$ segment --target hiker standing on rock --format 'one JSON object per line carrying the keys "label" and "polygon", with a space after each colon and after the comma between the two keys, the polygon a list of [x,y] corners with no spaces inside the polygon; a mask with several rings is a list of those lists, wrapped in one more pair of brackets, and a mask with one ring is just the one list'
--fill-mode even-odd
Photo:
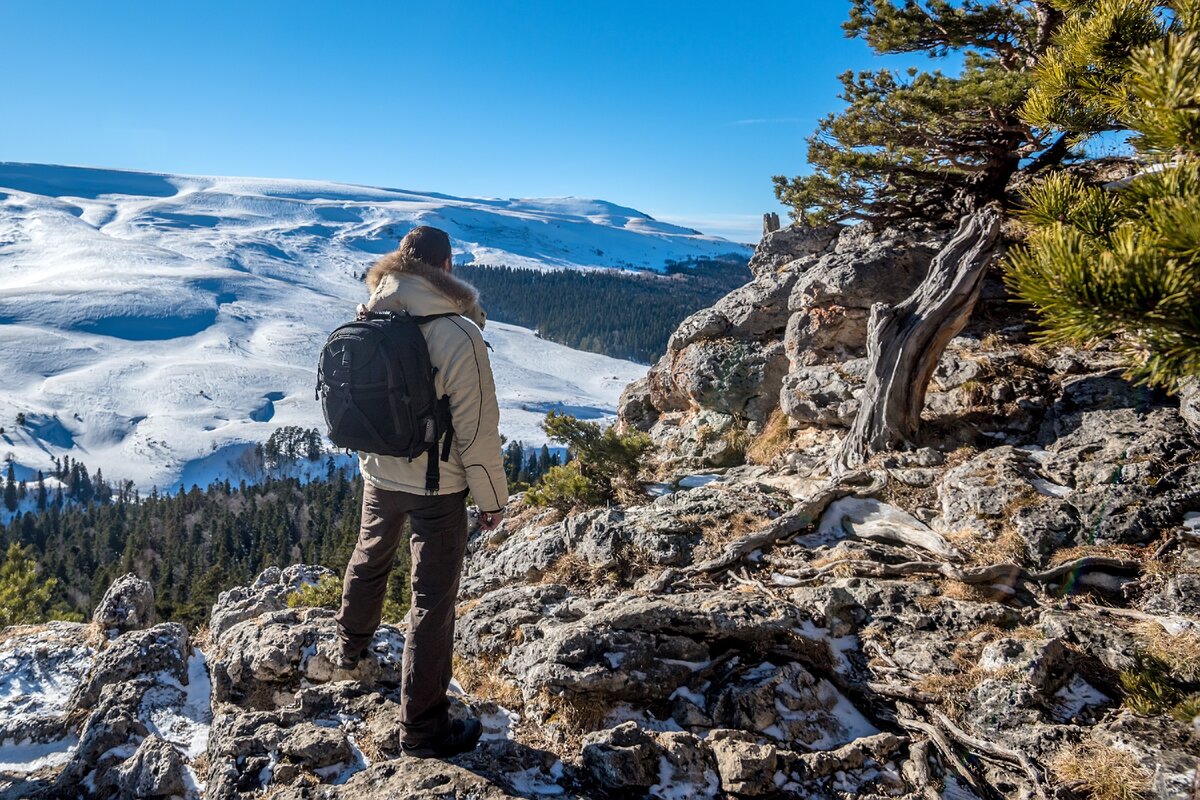
{"label": "hiker standing on rock", "polygon": [[[476,745],[482,729],[478,720],[450,721],[447,691],[453,673],[451,664],[456,601],[468,534],[466,500],[468,489],[480,510],[479,527],[488,532],[502,521],[508,495],[498,428],[499,412],[491,367],[481,331],[485,318],[475,289],[452,275],[451,241],[443,230],[421,225],[407,234],[394,252],[376,262],[365,278],[372,297],[359,310],[360,319],[386,318],[386,312],[416,316],[427,347],[435,395],[450,419],[419,419],[429,426],[430,451],[415,457],[378,455],[359,447],[364,493],[359,537],[345,574],[342,603],[336,618],[341,651],[333,658],[338,668],[353,669],[364,654],[380,622],[387,582],[406,519],[411,520],[412,593],[403,658],[401,697],[402,745],[404,753],[421,757],[441,757],[469,751]],[[380,420],[365,420],[367,430],[384,427]],[[410,403],[408,392],[398,400],[401,407]]]}

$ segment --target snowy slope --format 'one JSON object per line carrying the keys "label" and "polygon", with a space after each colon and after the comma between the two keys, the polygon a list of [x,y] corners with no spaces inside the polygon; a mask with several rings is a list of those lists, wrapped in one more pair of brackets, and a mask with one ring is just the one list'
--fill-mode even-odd
{"label": "snowy slope", "polygon": [[[128,478],[141,487],[202,483],[227,471],[240,454],[281,425],[321,426],[313,391],[315,357],[325,338],[365,296],[359,275],[415,223],[445,227],[455,240],[456,260],[544,267],[661,266],[665,260],[746,251],[741,246],[655,221],[629,209],[590,199],[476,200],[320,182],[186,177],[0,162],[0,424],[0,451],[14,454],[20,479],[49,466],[51,455],[69,454],[112,479]],[[506,435],[534,444],[544,440],[536,422],[551,407],[598,419],[612,414],[621,388],[644,373],[644,367],[547,343],[523,328],[495,323],[488,325]],[[13,424],[18,411],[28,416],[24,428]]]}

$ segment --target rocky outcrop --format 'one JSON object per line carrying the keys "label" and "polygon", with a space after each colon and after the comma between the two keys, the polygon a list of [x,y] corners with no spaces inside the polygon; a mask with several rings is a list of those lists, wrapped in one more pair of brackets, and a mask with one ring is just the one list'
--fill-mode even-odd
{"label": "rocky outcrop", "polygon": [[[402,629],[383,624],[355,671],[336,669],[333,609],[290,606],[298,589],[335,574],[315,565],[272,569],[219,595],[202,642],[171,621],[152,626],[139,584],[125,577],[106,597],[93,625],[52,624],[5,631],[0,643],[0,696],[0,743],[42,755],[9,796],[244,798],[617,798],[1081,797],[1103,793],[1078,777],[1092,764],[1125,765],[1116,784],[1131,796],[1190,799],[1200,778],[1200,667],[1200,455],[1192,385],[1173,396],[1129,385],[1106,350],[1041,349],[1030,344],[1025,323],[989,303],[941,357],[927,396],[920,447],[876,455],[862,472],[834,482],[824,468],[855,413],[865,370],[863,339],[870,303],[904,297],[945,235],[936,229],[877,230],[835,227],[771,232],[751,264],[755,280],[683,323],[662,362],[621,399],[622,424],[651,432],[676,470],[641,502],[567,513],[515,506],[502,527],[470,537],[459,605],[452,714],[482,719],[485,737],[477,751],[448,761],[405,758],[400,748]],[[778,407],[795,433],[770,466],[741,466],[747,443],[763,429],[780,434]],[[685,472],[698,464],[722,466],[701,476]]]}
{"label": "rocky outcrop", "polygon": [[333,571],[323,567],[307,565],[294,565],[282,570],[277,567],[271,567],[261,573],[250,586],[238,586],[221,593],[211,612],[209,633],[213,640],[219,642],[223,635],[236,624],[268,612],[286,610],[288,595],[307,585],[315,585],[323,577],[334,575]]}
{"label": "rocky outcrop", "polygon": [[773,410],[781,407],[797,425],[845,425],[854,415],[853,391],[862,381],[862,370],[842,369],[842,363],[865,355],[866,323],[873,302],[898,302],[920,282],[926,265],[945,237],[945,232],[929,229],[871,231],[864,226],[832,226],[816,228],[790,227],[765,237],[750,265],[754,280],[682,322],[669,342],[667,354],[651,369],[647,382],[632,385],[621,402],[620,419],[624,425],[650,431],[668,455],[681,464],[726,466],[740,461],[745,447],[711,448],[712,440],[757,434]]}

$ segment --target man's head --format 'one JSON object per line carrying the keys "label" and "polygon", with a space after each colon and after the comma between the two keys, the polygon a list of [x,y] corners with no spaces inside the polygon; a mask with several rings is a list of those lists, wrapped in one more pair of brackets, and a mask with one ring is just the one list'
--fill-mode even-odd
{"label": "man's head", "polygon": [[452,254],[450,239],[446,232],[430,226],[418,226],[407,233],[400,242],[397,250],[405,257],[416,259],[436,268],[450,271]]}

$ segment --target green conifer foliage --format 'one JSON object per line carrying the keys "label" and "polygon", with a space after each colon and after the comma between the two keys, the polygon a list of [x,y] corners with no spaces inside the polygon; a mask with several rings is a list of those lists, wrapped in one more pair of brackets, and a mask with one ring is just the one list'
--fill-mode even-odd
{"label": "green conifer foliage", "polygon": [[1035,66],[1062,14],[1049,3],[1026,0],[905,0],[897,5],[887,0],[853,0],[850,18],[843,26],[848,36],[862,38],[879,54],[925,52],[934,58],[962,52],[964,65],[958,75],[912,69],[905,76],[886,69],[841,75],[846,108],[823,119],[807,143],[812,174],[794,178],[774,177],[777,198],[793,208],[793,217],[811,224],[857,219],[883,223],[915,217],[943,217],[949,212],[963,213],[1003,195],[1006,184],[1024,160],[1033,157],[1038,168],[1061,159],[1067,150],[1021,119],[1018,112],[1031,86],[1030,70]]}
{"label": "green conifer foliage", "polygon": [[0,628],[12,625],[39,623],[47,619],[48,611],[57,582],[54,578],[46,578],[38,573],[37,565],[30,553],[15,542],[9,545],[0,564]]}
{"label": "green conifer foliage", "polygon": [[[1016,296],[1039,311],[1045,341],[1082,344],[1112,338],[1126,356],[1129,378],[1172,389],[1180,378],[1200,374],[1200,39],[1194,29],[1200,2],[1176,3],[1164,17],[1162,3],[1079,2],[1048,60],[1049,77],[1030,98],[1028,113],[1039,121],[1052,122],[1077,139],[1111,128],[1127,128],[1146,165],[1133,179],[1110,187],[1090,186],[1065,174],[1052,176],[1024,191],[1026,243],[1009,254],[1007,279]],[[1097,78],[1080,63],[1098,49],[1110,55]],[[1084,29],[1110,33],[1110,46],[1080,37]],[[1128,47],[1130,39],[1144,40],[1150,25],[1157,25],[1157,40]],[[1063,74],[1076,76],[1074,83],[1061,81]],[[1142,17],[1131,18],[1129,8],[1136,8]]]}

